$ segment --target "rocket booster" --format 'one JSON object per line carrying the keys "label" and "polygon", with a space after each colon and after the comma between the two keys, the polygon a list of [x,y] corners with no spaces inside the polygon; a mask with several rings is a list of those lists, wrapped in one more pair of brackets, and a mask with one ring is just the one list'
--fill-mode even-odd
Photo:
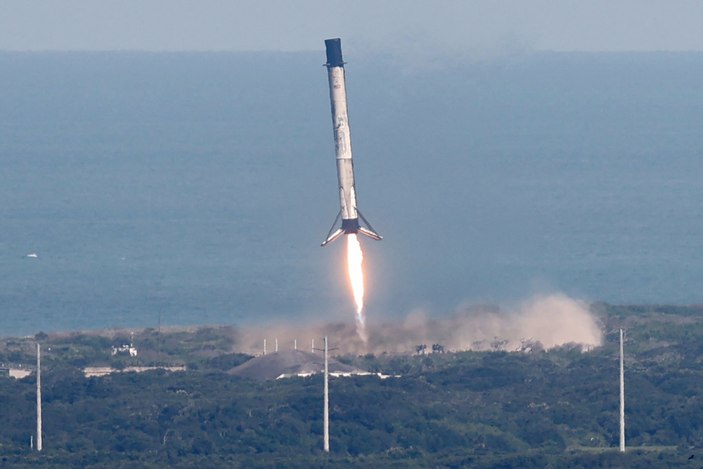
{"label": "rocket booster", "polygon": [[[347,104],[344,63],[342,57],[341,42],[339,38],[325,40],[328,76],[335,145],[340,204],[340,210],[322,246],[324,246],[345,234],[361,233],[375,240],[382,240],[381,236],[376,233],[368,222],[357,208],[350,133]],[[341,218],[341,226],[335,229]],[[364,225],[359,223],[360,218]]]}

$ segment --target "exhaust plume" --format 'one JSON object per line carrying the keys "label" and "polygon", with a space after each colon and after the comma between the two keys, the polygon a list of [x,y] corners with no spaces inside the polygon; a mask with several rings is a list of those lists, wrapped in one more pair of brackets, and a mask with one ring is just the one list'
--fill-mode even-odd
{"label": "exhaust plume", "polygon": [[349,234],[347,237],[347,256],[348,272],[356,309],[356,327],[358,335],[365,344],[368,340],[365,321],[365,316],[363,311],[364,303],[364,282],[362,265],[363,259],[363,253],[358,239],[356,234]]}

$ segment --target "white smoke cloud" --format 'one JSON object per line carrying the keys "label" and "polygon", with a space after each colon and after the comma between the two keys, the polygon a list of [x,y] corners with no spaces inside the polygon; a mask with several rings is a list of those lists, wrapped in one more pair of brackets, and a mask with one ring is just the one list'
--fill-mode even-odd
{"label": "white smoke cloud", "polygon": [[538,341],[547,349],[553,348],[568,343],[573,343],[589,347],[601,346],[603,335],[598,323],[590,312],[587,305],[563,295],[552,295],[534,299],[523,305],[522,312],[517,318],[517,329],[519,333]]}
{"label": "white smoke cloud", "polygon": [[291,349],[295,339],[300,349],[310,350],[312,339],[316,340],[316,349],[322,346],[321,338],[327,336],[339,354],[352,353],[414,353],[417,345],[425,343],[430,351],[432,344],[441,344],[448,350],[457,351],[468,350],[485,351],[489,350],[524,351],[541,348],[546,350],[561,346],[572,345],[583,350],[589,350],[602,344],[602,332],[598,320],[589,310],[588,304],[561,294],[538,295],[512,308],[502,309],[495,307],[463,307],[451,315],[436,316],[421,310],[413,311],[400,321],[368,324],[368,339],[366,343],[359,339],[353,323],[341,323],[306,325],[285,325],[252,330],[240,335],[242,341],[239,345],[243,351],[250,353],[261,353],[263,346],[263,338],[268,337],[268,352],[273,351],[272,345],[277,337],[280,350]]}

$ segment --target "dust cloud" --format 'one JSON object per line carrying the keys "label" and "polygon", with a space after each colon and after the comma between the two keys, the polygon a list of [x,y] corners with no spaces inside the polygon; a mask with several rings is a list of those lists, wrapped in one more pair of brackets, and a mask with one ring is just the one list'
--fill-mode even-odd
{"label": "dust cloud", "polygon": [[237,348],[246,353],[259,354],[263,352],[263,339],[267,339],[267,352],[273,352],[276,339],[280,350],[290,350],[297,344],[297,349],[309,351],[314,347],[318,349],[322,347],[322,338],[328,335],[331,347],[335,348],[335,354],[392,353],[406,354],[415,353],[417,345],[426,344],[428,353],[434,344],[441,344],[446,351],[516,351],[549,350],[557,347],[568,346],[587,351],[602,344],[603,335],[598,319],[589,310],[588,304],[561,294],[536,296],[511,308],[501,308],[494,306],[472,306],[459,308],[453,315],[434,315],[422,310],[417,310],[398,320],[367,324],[368,339],[366,343],[359,338],[354,323],[319,323],[270,326],[240,331]]}

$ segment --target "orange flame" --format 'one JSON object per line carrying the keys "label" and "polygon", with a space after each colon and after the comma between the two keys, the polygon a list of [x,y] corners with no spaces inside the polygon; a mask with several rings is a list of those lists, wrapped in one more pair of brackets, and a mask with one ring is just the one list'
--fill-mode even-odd
{"label": "orange flame", "polygon": [[363,253],[358,239],[356,234],[349,234],[347,237],[347,251],[348,271],[356,308],[356,314],[357,332],[361,339],[366,343],[367,337],[365,323],[365,318],[363,310],[364,303],[364,282],[362,265],[363,259]]}

